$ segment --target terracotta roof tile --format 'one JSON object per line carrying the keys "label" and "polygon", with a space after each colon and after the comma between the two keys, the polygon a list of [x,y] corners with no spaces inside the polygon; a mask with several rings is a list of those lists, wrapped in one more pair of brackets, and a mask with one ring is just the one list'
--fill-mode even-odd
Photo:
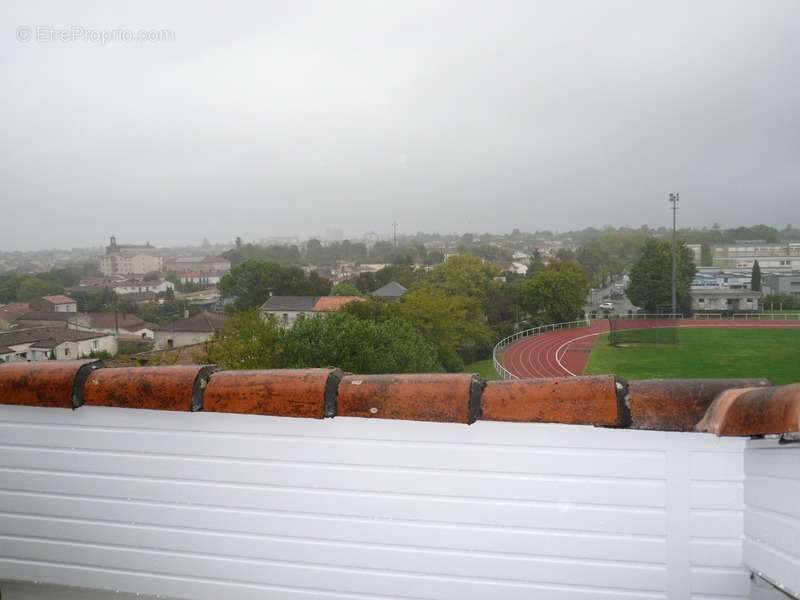
{"label": "terracotta roof tile", "polygon": [[337,311],[347,304],[354,302],[358,302],[365,301],[365,298],[358,296],[321,296],[316,302],[313,308],[314,312],[326,312]]}
{"label": "terracotta roof tile", "polygon": [[775,387],[747,388],[726,390],[717,397],[709,408],[704,418],[697,426],[698,431],[714,433],[721,436],[754,436],[800,432],[800,384]]}
{"label": "terracotta roof tile", "polygon": [[85,383],[83,399],[86,405],[178,411],[200,410],[202,406],[202,391],[207,383],[209,372],[213,367],[192,365],[182,366],[146,367],[129,367],[100,369],[91,373]]}
{"label": "terracotta roof tile", "polygon": [[203,410],[209,412],[243,413],[280,416],[313,418],[334,417],[336,410],[336,391],[342,375],[341,371],[334,369],[304,369],[292,370],[281,370],[222,371],[213,373],[204,394]]}
{"label": "terracotta roof tile", "polygon": [[77,301],[65,295],[51,295],[49,296],[43,296],[42,299],[47,301],[53,304],[73,304]]}
{"label": "terracotta roof tile", "polygon": [[89,405],[162,410],[224,412],[314,418],[337,416],[464,423],[486,420],[522,422],[544,422],[671,431],[697,430],[729,436],[748,436],[800,432],[800,384],[772,387],[764,380],[650,380],[625,382],[612,376],[522,380],[486,383],[470,374],[344,375],[335,369],[215,371],[213,366],[188,365],[184,366],[104,368],[89,360],[0,363],[0,403],[67,408]]}
{"label": "terracotta roof tile", "polygon": [[637,429],[648,429],[678,431],[691,431],[702,418],[713,401],[719,394],[728,389],[770,386],[769,379],[653,379],[651,380],[635,380],[630,382],[626,403],[629,409],[633,427]]}
{"label": "terracotta roof tile", "polygon": [[469,374],[401,374],[397,375],[353,375],[344,377],[339,386],[337,414],[341,416],[372,417],[376,418],[464,423],[473,423],[480,416],[480,394],[482,385],[479,379]]}
{"label": "terracotta roof tile", "polygon": [[603,376],[500,381],[487,383],[482,398],[483,420],[526,422],[541,422],[597,425],[617,427],[627,422],[627,414],[622,399],[624,392],[624,384],[611,375]]}
{"label": "terracotta roof tile", "polygon": [[87,360],[76,360],[72,361],[54,361],[5,363],[0,366],[0,404],[9,404],[72,409],[81,404],[84,378],[99,364],[95,361]]}

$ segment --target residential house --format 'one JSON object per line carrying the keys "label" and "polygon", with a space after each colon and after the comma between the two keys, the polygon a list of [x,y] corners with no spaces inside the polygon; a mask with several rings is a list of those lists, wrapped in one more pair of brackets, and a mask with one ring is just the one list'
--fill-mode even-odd
{"label": "residential house", "polygon": [[195,292],[179,293],[175,295],[176,299],[186,301],[190,306],[197,307],[203,310],[216,310],[221,308],[222,304],[222,295],[215,287]]}
{"label": "residential house", "polygon": [[99,260],[99,267],[104,276],[126,275],[143,275],[150,272],[160,272],[163,268],[163,258],[157,249],[148,243],[144,245],[118,245],[116,239],[113,235],[106,249],[106,253]]}
{"label": "residential house", "polygon": [[202,312],[194,316],[173,322],[167,325],[156,326],[154,330],[154,350],[160,350],[202,343],[210,340],[216,332],[221,331],[227,318],[223,315],[206,312]]}
{"label": "residential house", "polygon": [[529,267],[527,264],[520,262],[512,262],[507,270],[519,275],[526,275],[528,271]]}
{"label": "residential house", "polygon": [[105,291],[109,291],[127,280],[124,276],[117,275],[113,277],[100,277],[92,276],[82,277],[77,285],[66,287],[65,290],[69,293],[99,294]]}
{"label": "residential house", "polygon": [[90,329],[97,332],[103,332],[117,335],[121,339],[135,340],[148,339],[154,339],[154,333],[158,325],[144,321],[135,315],[128,313],[121,313],[90,313],[87,315]]}
{"label": "residential house", "polygon": [[88,330],[88,324],[85,313],[66,312],[30,311],[18,317],[16,322],[18,326],[27,328],[44,326],[65,328],[76,330]]}
{"label": "residential house", "polygon": [[358,269],[359,273],[374,273],[388,266],[388,264],[384,263],[375,263],[371,264],[363,263],[358,265]]}
{"label": "residential house", "polygon": [[0,332],[0,354],[6,362],[26,361],[59,360],[68,360],[86,357],[93,353],[104,351],[112,355],[117,353],[117,341],[114,336],[107,333],[99,332],[74,331],[62,327],[34,327],[36,328],[17,329],[5,332]]}
{"label": "residential house", "polygon": [[395,281],[392,281],[372,292],[372,296],[381,299],[393,302],[397,301],[407,292],[407,288]]}
{"label": "residential house", "polygon": [[113,290],[115,293],[122,296],[130,294],[135,294],[147,292],[151,292],[156,294],[174,290],[174,283],[163,279],[148,281],[134,279],[128,280],[115,286]]}
{"label": "residential house", "polygon": [[77,301],[65,295],[51,295],[42,297],[32,301],[31,304],[35,309],[45,312],[70,313],[77,313]]}
{"label": "residential house", "polygon": [[278,324],[284,327],[290,327],[298,318],[315,316],[317,314],[337,311],[350,302],[366,300],[364,298],[357,296],[271,296],[260,308],[261,314],[266,318],[274,319]]}

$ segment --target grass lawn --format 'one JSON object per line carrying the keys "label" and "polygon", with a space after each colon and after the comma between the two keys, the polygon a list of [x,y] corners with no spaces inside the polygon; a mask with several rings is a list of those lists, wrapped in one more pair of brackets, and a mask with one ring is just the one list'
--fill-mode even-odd
{"label": "grass lawn", "polygon": [[464,372],[469,373],[476,373],[485,379],[490,380],[499,380],[500,378],[493,366],[493,360],[491,358],[475,362],[465,366]]}
{"label": "grass lawn", "polygon": [[766,377],[776,384],[800,382],[800,329],[678,329],[679,344],[672,346],[643,345],[626,347],[612,347],[608,345],[608,338],[606,334],[599,338],[591,354],[586,374],[613,373],[628,379],[654,378],[753,377]]}

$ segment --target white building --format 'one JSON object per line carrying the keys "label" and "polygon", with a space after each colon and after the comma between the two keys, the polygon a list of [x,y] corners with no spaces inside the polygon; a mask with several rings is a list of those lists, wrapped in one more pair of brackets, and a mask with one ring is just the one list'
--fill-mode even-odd
{"label": "white building", "polygon": [[179,274],[186,272],[219,272],[223,274],[227,272],[231,269],[231,264],[229,260],[219,256],[203,256],[199,257],[180,257],[168,260],[164,268],[169,271],[174,271]]}
{"label": "white building", "polygon": [[0,333],[0,357],[6,362],[56,360],[70,360],[88,357],[93,353],[106,352],[111,355],[115,355],[118,349],[117,341],[113,335],[105,332],[94,332],[78,331],[57,327],[37,327],[26,329],[19,329]]}
{"label": "white building", "polygon": [[769,243],[759,240],[741,241],[734,243],[716,245],[712,247],[712,262],[715,267],[727,269],[750,269],[757,259],[762,271],[783,271],[800,270],[800,243],[796,242],[782,243]]}
{"label": "white building", "polygon": [[161,350],[202,343],[210,340],[216,332],[221,331],[225,322],[225,316],[213,313],[203,312],[189,318],[180,320],[167,325],[156,326],[154,330],[154,350]]}
{"label": "white building", "polygon": [[127,281],[114,287],[113,291],[119,295],[134,294],[146,292],[161,293],[171,290],[175,287],[173,283],[164,279],[160,279],[155,281],[143,281],[139,280]]}
{"label": "white building", "polygon": [[350,302],[366,300],[364,298],[357,296],[271,296],[260,308],[261,313],[264,318],[273,320],[283,327],[291,327],[298,318],[307,317],[312,317],[320,313],[335,312]]}
{"label": "white building", "polygon": [[128,313],[87,313],[88,329],[95,332],[102,332],[117,335],[122,339],[154,339],[154,333],[158,325],[146,322],[132,314]]}
{"label": "white building", "polygon": [[762,293],[757,291],[746,289],[712,288],[705,289],[695,288],[690,289],[691,307],[693,311],[708,312],[750,312],[759,310],[759,303]]}
{"label": "white building", "polygon": [[73,313],[77,312],[77,301],[65,295],[51,295],[42,297],[37,301],[31,303],[35,305],[42,311],[55,312],[62,312]]}
{"label": "white building", "polygon": [[201,285],[215,285],[219,283],[224,274],[220,272],[203,272],[188,271],[177,274],[181,283],[185,284],[189,283]]}
{"label": "white building", "polygon": [[715,288],[738,289],[749,289],[751,285],[751,277],[752,275],[750,270],[733,271],[723,271],[711,268],[700,268],[696,273],[692,281],[691,287],[699,289]]}
{"label": "white building", "polygon": [[141,245],[120,245],[116,243],[116,238],[112,236],[109,244],[106,248],[106,253],[99,260],[99,267],[104,276],[110,277],[117,275],[142,275],[152,272],[160,272],[164,265],[163,258],[157,249],[149,244]]}

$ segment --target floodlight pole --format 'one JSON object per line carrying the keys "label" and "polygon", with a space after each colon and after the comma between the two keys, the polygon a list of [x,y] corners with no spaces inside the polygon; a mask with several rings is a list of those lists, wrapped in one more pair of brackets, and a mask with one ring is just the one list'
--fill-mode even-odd
{"label": "floodlight pole", "polygon": [[669,201],[672,205],[671,209],[673,212],[673,223],[672,246],[672,312],[673,316],[677,314],[677,293],[676,284],[677,262],[676,218],[678,207],[679,197],[679,193],[669,193]]}

